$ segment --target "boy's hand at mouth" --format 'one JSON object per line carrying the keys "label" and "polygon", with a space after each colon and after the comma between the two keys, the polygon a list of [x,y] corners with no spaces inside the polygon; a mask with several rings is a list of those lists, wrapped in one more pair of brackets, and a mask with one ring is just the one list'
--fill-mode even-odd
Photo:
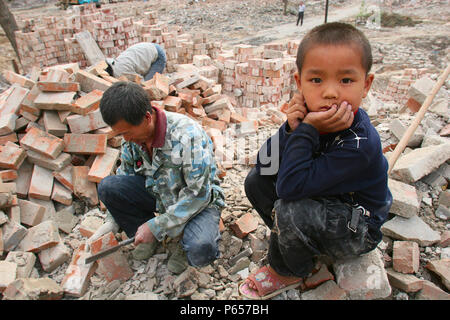
{"label": "boy's hand at mouth", "polygon": [[327,111],[308,112],[304,118],[303,122],[311,125],[317,129],[321,133],[328,133],[341,131],[349,128],[353,122],[354,116],[352,110],[352,106],[347,103],[349,102],[343,101],[339,107],[334,104]]}
{"label": "boy's hand at mouth", "polygon": [[299,93],[295,93],[291,100],[285,104],[281,107],[281,111],[287,115],[288,124],[290,128],[290,132],[294,131],[303,120],[308,112],[304,102],[303,94]]}

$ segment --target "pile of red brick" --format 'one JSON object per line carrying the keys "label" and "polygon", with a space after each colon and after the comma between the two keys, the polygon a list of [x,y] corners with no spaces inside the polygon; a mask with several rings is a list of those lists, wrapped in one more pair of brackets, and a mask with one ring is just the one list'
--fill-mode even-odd
{"label": "pile of red brick", "polygon": [[[69,234],[79,222],[73,206],[73,199],[77,198],[89,207],[102,206],[97,196],[97,183],[114,172],[119,158],[121,140],[103,120],[98,106],[103,93],[114,81],[131,81],[125,77],[117,79],[109,76],[104,70],[106,64],[102,62],[85,70],[80,70],[78,64],[59,65],[42,70],[34,67],[29,78],[7,70],[2,75],[13,85],[0,95],[0,233],[0,254],[7,252],[10,257],[19,251],[23,253],[36,253],[44,270],[49,273],[70,259],[70,251],[61,239],[59,231]],[[210,64],[210,58],[205,55],[193,56],[196,65],[179,65],[177,72],[170,77],[158,74],[151,80],[143,82],[141,78],[130,79],[141,85],[148,92],[152,106],[174,112],[185,114],[201,124],[212,138],[218,159],[219,175],[223,177],[232,165],[235,154],[225,154],[223,131],[237,123],[241,131],[256,133],[260,122],[243,117],[246,108],[239,108],[234,98],[222,93],[222,86],[215,81],[218,77],[218,69]],[[117,268],[102,260],[102,264],[86,265],[80,262],[80,256],[87,254],[81,246],[74,254],[61,286],[64,294],[82,296],[86,290],[88,281],[96,266],[103,270],[108,282],[117,279],[128,279],[133,274],[123,257],[115,258],[114,263],[119,264]],[[16,278],[19,268],[12,258],[0,262],[0,291],[7,290],[15,292],[17,283],[6,289]],[[79,232],[88,238],[96,229],[81,224]],[[217,72],[210,74],[214,79],[210,79],[201,75],[208,66],[216,68]],[[33,266],[36,257],[32,254],[27,260]],[[63,209],[57,211],[48,209],[55,204]],[[30,277],[31,267],[23,277]],[[226,165],[222,166],[223,159],[229,160]]]}
{"label": "pile of red brick", "polygon": [[22,65],[27,73],[34,66],[41,68],[58,64],[77,62],[83,68],[89,65],[88,61],[75,38],[76,34],[83,31],[89,31],[103,53],[107,57],[116,57],[127,48],[134,44],[141,42],[152,42],[160,44],[165,49],[167,60],[167,72],[174,72],[176,63],[192,63],[194,55],[208,55],[214,58],[221,49],[221,42],[210,42],[205,33],[198,33],[194,35],[182,34],[182,27],[159,22],[156,11],[143,12],[143,20],[134,21],[130,18],[123,18],[119,19],[117,14],[110,9],[97,9],[94,4],[85,4],[74,8],[74,14],[67,17],[44,17],[39,25],[33,20],[25,20],[23,29],[15,33]]}

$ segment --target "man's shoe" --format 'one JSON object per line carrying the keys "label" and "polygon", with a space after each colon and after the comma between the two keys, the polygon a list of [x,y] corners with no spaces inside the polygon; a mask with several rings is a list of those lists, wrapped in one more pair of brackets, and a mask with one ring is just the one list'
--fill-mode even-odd
{"label": "man's shoe", "polygon": [[178,274],[182,273],[188,266],[188,262],[186,254],[182,247],[181,243],[179,241],[173,253],[169,259],[168,264],[167,266],[169,271],[173,273]]}
{"label": "man's shoe", "polygon": [[154,242],[146,243],[141,243],[136,246],[136,248],[132,251],[132,255],[134,259],[139,260],[144,260],[148,259],[154,254],[158,244],[158,241],[152,241]]}

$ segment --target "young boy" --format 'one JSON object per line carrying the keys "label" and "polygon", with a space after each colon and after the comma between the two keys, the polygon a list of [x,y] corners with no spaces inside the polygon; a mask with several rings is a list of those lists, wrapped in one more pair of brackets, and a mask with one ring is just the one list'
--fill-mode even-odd
{"label": "young boy", "polygon": [[272,229],[268,255],[269,264],[248,277],[240,286],[240,292],[251,299],[266,299],[299,285],[302,278],[307,277],[313,270],[316,256],[326,255],[334,259],[356,257],[374,249],[382,238],[380,228],[386,219],[393,199],[387,185],[388,163],[382,152],[379,136],[364,110],[358,107],[370,89],[374,76],[370,72],[372,62],[371,47],[365,36],[353,26],[342,23],[328,23],[314,28],[303,38],[297,53],[297,72],[294,76],[299,90],[286,108],[287,120],[275,135],[268,139],[259,152],[257,164],[249,173],[245,181],[245,189],[247,197],[267,225]]}

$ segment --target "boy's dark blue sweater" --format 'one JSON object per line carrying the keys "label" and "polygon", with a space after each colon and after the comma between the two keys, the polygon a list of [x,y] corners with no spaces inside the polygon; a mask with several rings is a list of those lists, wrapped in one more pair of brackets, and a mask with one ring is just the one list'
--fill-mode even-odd
{"label": "boy's dark blue sweater", "polygon": [[[388,163],[382,152],[380,139],[377,131],[372,125],[366,112],[360,108],[356,114],[352,126],[348,129],[339,132],[320,135],[314,127],[308,124],[301,123],[292,133],[288,133],[289,127],[287,121],[282,125],[277,133],[265,142],[258,154],[256,168],[261,175],[277,175],[276,184],[276,190],[279,198],[286,200],[297,200],[310,197],[340,195],[347,199],[351,203],[350,192],[355,202],[370,211],[371,215],[369,222],[371,228],[379,229],[386,220],[392,203],[392,196],[387,185],[387,177]],[[279,151],[276,150],[275,140],[279,140]]]}

